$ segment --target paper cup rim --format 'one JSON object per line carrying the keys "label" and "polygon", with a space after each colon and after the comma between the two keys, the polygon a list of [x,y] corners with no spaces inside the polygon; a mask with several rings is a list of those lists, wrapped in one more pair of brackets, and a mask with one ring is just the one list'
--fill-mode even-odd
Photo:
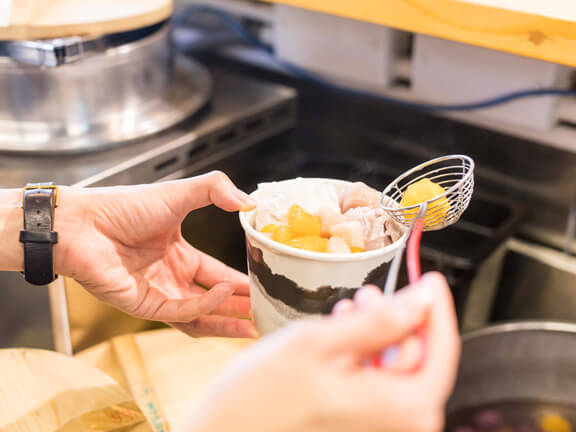
{"label": "paper cup rim", "polygon": [[[331,262],[352,262],[370,260],[382,255],[387,255],[391,252],[396,250],[400,247],[403,247],[407,233],[404,233],[402,237],[395,242],[383,248],[362,252],[345,254],[341,253],[337,254],[333,253],[319,252],[309,251],[295,248],[275,241],[255,229],[250,222],[250,218],[256,210],[252,210],[248,212],[240,212],[239,217],[241,225],[247,236],[252,237],[269,248],[283,255],[287,255],[299,258],[318,261]],[[323,180],[338,183],[353,183],[348,181],[338,179],[322,178],[302,178],[308,180]],[[286,182],[291,180],[282,180]],[[254,191],[249,195],[253,195]]]}

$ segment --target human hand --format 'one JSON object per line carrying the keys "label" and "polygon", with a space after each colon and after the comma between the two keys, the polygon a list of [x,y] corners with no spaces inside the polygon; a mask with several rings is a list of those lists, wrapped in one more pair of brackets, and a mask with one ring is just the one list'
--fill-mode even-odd
{"label": "human hand", "polygon": [[[450,292],[444,278],[437,274],[428,274],[417,284],[402,290],[392,297],[380,297],[368,303],[361,302],[346,312],[327,318],[297,322],[257,343],[238,357],[224,374],[193,419],[179,426],[181,431],[208,432],[226,430],[281,432],[285,431],[312,432],[437,431],[442,430],[444,406],[453,386],[459,354],[458,332]],[[400,343],[417,329],[421,328],[426,339],[426,353],[418,368],[409,372],[370,366],[371,360],[388,347]]]}
{"label": "human hand", "polygon": [[[250,321],[238,318],[248,317],[250,308],[248,277],[192,247],[182,236],[180,228],[183,220],[190,211],[212,204],[230,212],[251,209],[256,205],[245,193],[236,188],[227,176],[219,172],[182,180],[148,185],[87,189],[61,188],[61,200],[55,216],[55,229],[59,234],[59,241],[54,250],[56,272],[74,278],[99,299],[139,318],[164,321],[193,336],[209,335],[239,337],[254,337],[256,333]],[[215,230],[219,228],[206,226],[197,229]]]}
{"label": "human hand", "polygon": [[[372,363],[375,367],[384,367],[392,371],[398,371],[409,372],[414,370],[419,367],[425,353],[425,340],[422,336],[421,332],[418,331],[406,337],[398,344],[388,348],[386,351],[373,358]],[[357,291],[353,299],[343,299],[336,303],[333,309],[333,315],[344,315],[356,310],[367,306],[378,300],[382,297],[382,292],[377,286],[371,285],[367,285]]]}

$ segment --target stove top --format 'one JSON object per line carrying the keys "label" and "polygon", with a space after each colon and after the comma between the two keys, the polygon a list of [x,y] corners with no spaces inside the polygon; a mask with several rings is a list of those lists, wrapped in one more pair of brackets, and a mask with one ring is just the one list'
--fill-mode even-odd
{"label": "stove top", "polygon": [[61,185],[95,186],[148,183],[171,177],[174,173],[186,168],[196,171],[217,161],[249,147],[294,125],[296,114],[295,104],[296,92],[290,88],[249,79],[213,67],[211,71],[214,84],[213,97],[209,106],[200,113],[180,124],[154,136],[115,148],[93,153],[70,155],[37,155],[0,153],[1,187],[21,187],[29,182],[53,181]]}

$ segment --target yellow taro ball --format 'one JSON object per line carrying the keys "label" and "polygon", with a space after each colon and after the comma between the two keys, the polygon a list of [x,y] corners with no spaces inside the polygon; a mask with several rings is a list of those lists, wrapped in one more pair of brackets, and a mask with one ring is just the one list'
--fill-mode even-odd
{"label": "yellow taro ball", "polygon": [[351,247],[350,248],[351,253],[359,253],[364,252],[366,251],[362,248],[353,246]]}
{"label": "yellow taro ball", "polygon": [[273,234],[272,239],[280,243],[287,244],[295,237],[292,232],[288,227],[284,226],[281,226],[277,227]]}
{"label": "yellow taro ball", "polygon": [[[428,200],[432,200],[446,192],[444,188],[428,179],[424,178],[408,186],[407,190],[402,197],[400,204],[401,207],[407,207],[420,204]],[[441,222],[446,216],[450,208],[450,204],[445,196],[440,199],[429,203],[426,220],[434,223]],[[407,211],[405,213],[406,217],[410,215],[416,216],[418,209]]]}
{"label": "yellow taro ball", "polygon": [[565,418],[558,414],[553,413],[549,413],[540,418],[539,423],[541,428],[543,432],[571,432],[571,426],[569,422]]}
{"label": "yellow taro ball", "polygon": [[292,205],[288,214],[288,226],[295,237],[300,236],[319,236],[322,230],[322,223],[320,218],[306,213],[299,205]]}
{"label": "yellow taro ball", "polygon": [[301,236],[295,238],[288,243],[289,246],[300,249],[317,252],[327,252],[328,239],[317,236]]}

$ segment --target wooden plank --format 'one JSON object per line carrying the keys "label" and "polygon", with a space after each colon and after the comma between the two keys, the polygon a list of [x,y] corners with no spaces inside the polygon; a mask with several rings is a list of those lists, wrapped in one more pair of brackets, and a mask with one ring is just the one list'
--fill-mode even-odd
{"label": "wooden plank", "polygon": [[540,0],[460,0],[470,3],[522,12],[535,15],[572,21],[576,21],[576,3],[572,0],[548,0],[544,1]]}
{"label": "wooden plank", "polygon": [[0,367],[3,372],[0,376],[0,430],[4,432],[41,432],[45,431],[76,432],[88,432],[92,431],[109,432],[121,430],[127,432],[152,432],[143,414],[129,394],[110,378],[98,370],[70,357],[48,351],[29,349],[0,349]]}
{"label": "wooden plank", "polygon": [[8,26],[0,26],[0,40],[31,40],[72,36],[97,36],[136,29],[157,23],[170,17],[172,10],[172,0],[16,0],[12,0]]}
{"label": "wooden plank", "polygon": [[[493,0],[472,0],[468,1],[446,0],[268,0],[276,2],[384,25],[407,31],[421,33],[513,53],[525,56],[572,66],[576,65],[576,22],[485,5]],[[570,10],[572,18],[576,18],[575,4]],[[547,11],[550,16],[553,11]]]}
{"label": "wooden plank", "polygon": [[173,329],[167,329],[120,336],[76,354],[76,358],[99,369],[113,378],[130,392],[145,414],[148,415],[156,431],[174,427],[182,422],[199,407],[205,395],[223,368],[237,355],[251,344],[254,340],[246,339],[208,338],[192,338]]}

